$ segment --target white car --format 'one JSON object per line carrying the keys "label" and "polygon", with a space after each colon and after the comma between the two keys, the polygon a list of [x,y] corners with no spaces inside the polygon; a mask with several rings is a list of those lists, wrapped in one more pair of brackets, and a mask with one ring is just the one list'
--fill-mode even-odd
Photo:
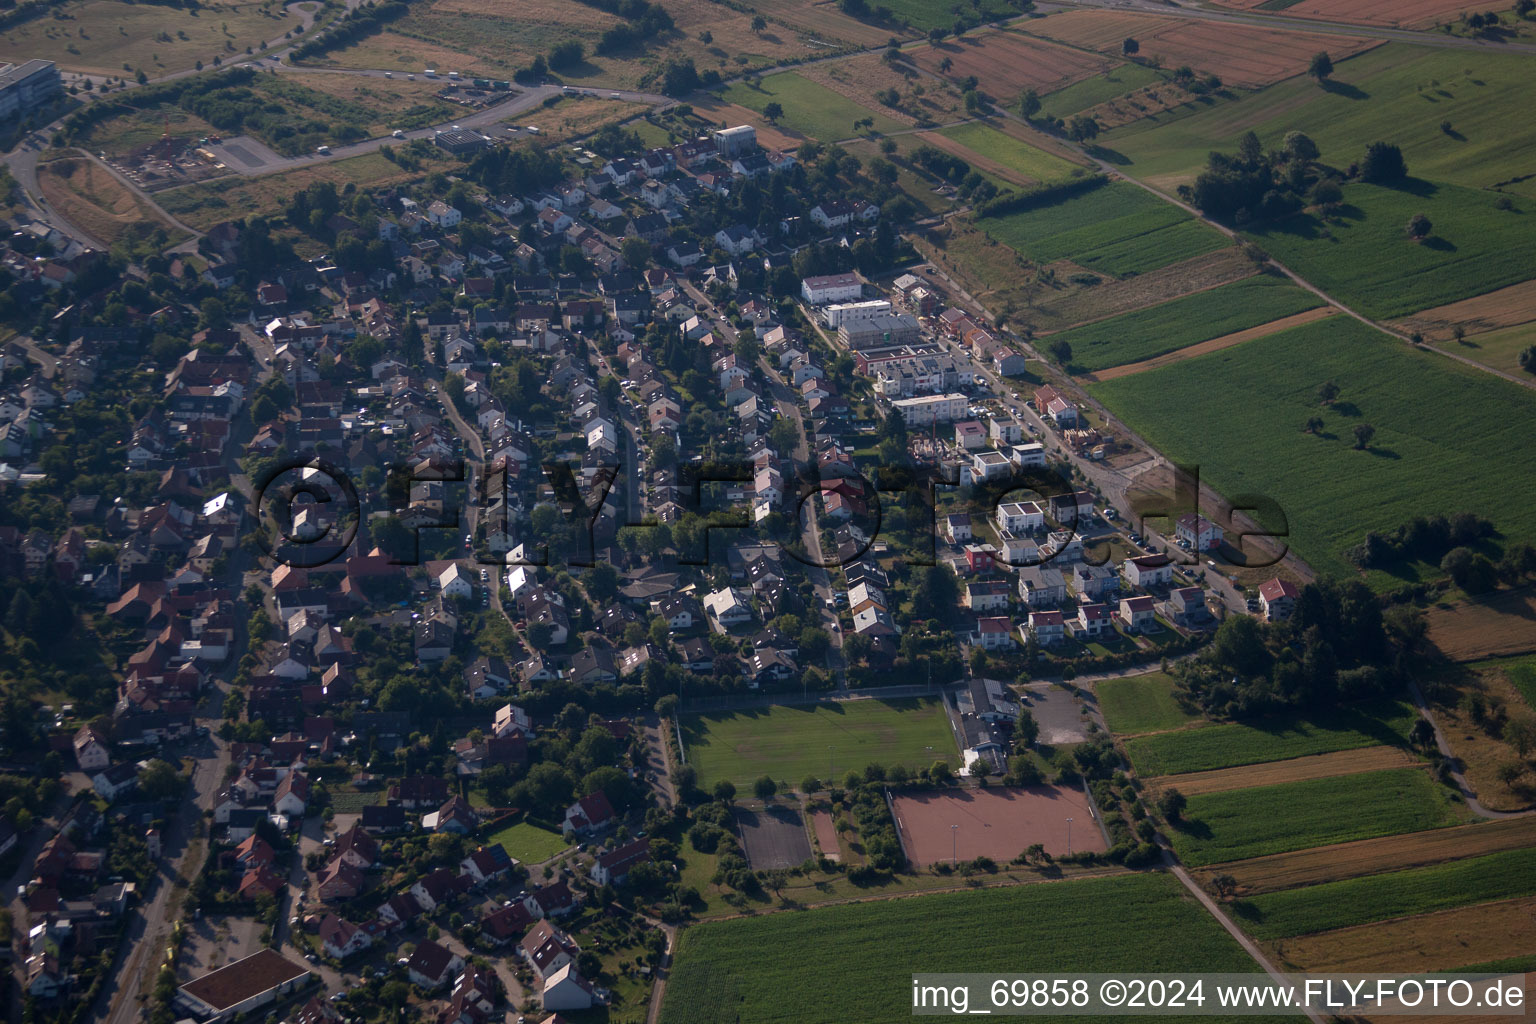
{"label": "white car", "polygon": [[405,138],[405,132],[400,129],[395,129],[392,133],[392,137],[397,139],[401,139]]}

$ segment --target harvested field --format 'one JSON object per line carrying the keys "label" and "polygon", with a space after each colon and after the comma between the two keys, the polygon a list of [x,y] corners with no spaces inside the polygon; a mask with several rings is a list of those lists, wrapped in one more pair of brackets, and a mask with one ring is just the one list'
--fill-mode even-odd
{"label": "harvested field", "polygon": [[[941,43],[912,50],[905,56],[926,70],[958,81],[974,74],[981,88],[1001,104],[1011,104],[1025,88],[1033,88],[1041,94],[1052,92],[1107,71],[1120,62],[1010,31],[986,31],[948,39]],[[940,71],[940,63],[947,59],[952,63],[948,72]]]}
{"label": "harvested field", "polygon": [[830,860],[836,862],[842,860],[834,820],[829,810],[821,807],[811,812],[811,822],[821,854]]}
{"label": "harvested field", "polygon": [[1380,872],[1385,869],[1404,869],[1508,850],[1526,848],[1536,843],[1536,816],[1491,821],[1344,843],[1217,865],[1197,873],[1203,883],[1211,876],[1224,873],[1234,876],[1243,895],[1318,884]]}
{"label": "harvested field", "polygon": [[1091,381],[1105,381],[1153,369],[1176,362],[1223,349],[1334,315],[1338,310],[1331,306],[1321,306],[1245,330],[1232,333],[1139,362],[1110,368],[1086,375],[1084,379]]}
{"label": "harvested field", "polygon": [[1507,958],[1516,954],[1536,952],[1536,898],[1526,898],[1466,907],[1387,922],[1357,926],[1284,941],[1276,946],[1284,960],[1304,969],[1346,973],[1435,971],[1451,969],[1468,963]]}
{"label": "harvested field", "polygon": [[1463,11],[1486,10],[1488,5],[1470,0],[1301,0],[1282,10],[1284,15],[1297,17],[1371,25],[1411,28],[1432,27],[1440,23],[1456,20]]}
{"label": "harvested field", "polygon": [[1165,66],[1189,65],[1198,72],[1216,74],[1225,83],[1255,89],[1305,72],[1313,54],[1324,49],[1337,61],[1381,44],[1377,41],[1355,36],[1333,35],[1234,24],[1229,22],[1200,21],[1129,12],[1072,11],[1029,22],[1031,33],[1105,53],[1118,53],[1125,37],[1137,38],[1142,58],[1160,57]]}
{"label": "harvested field", "polygon": [[890,36],[889,30],[860,21],[845,14],[839,9],[836,0],[754,0],[751,6],[771,22],[778,21],[803,30],[823,43],[835,41],[865,47],[882,46]]}
{"label": "harvested field", "polygon": [[738,807],[735,811],[736,826],[748,864],[752,870],[771,870],[799,866],[811,858],[812,852],[804,821],[798,808],[782,804],[775,804],[759,810]]}
{"label": "harvested field", "polygon": [[1395,325],[1406,331],[1420,331],[1428,341],[1449,341],[1454,339],[1453,329],[1460,325],[1469,336],[1536,321],[1536,278],[1468,299],[1425,310],[1398,321]]}
{"label": "harvested field", "polygon": [[1294,758],[1287,760],[1159,778],[1148,784],[1155,790],[1161,790],[1165,784],[1175,787],[1182,793],[1189,795],[1347,775],[1356,773],[1412,766],[1415,762],[1409,755],[1394,747],[1379,746],[1368,748]]}
{"label": "harvested field", "polygon": [[1448,657],[1457,661],[1469,661],[1536,651],[1536,591],[1522,589],[1499,592],[1483,598],[1458,600],[1446,605],[1437,604],[1427,609],[1425,616],[1431,641]]}
{"label": "harvested field", "polygon": [[1072,851],[1103,851],[1108,848],[1085,793],[1080,788],[1067,786],[1034,786],[1019,788],[993,787],[933,793],[927,792],[895,795],[892,799],[899,834],[907,857],[914,866],[924,867],[956,858],[964,862],[984,855],[1002,864],[1012,860],[1033,843],[1041,843],[1055,857],[1068,853],[1069,836]]}
{"label": "harvested field", "polygon": [[[906,75],[883,59],[883,55],[870,53],[828,63],[809,65],[801,69],[802,76],[866,108],[883,113],[906,124],[922,126],[952,121],[966,116],[957,91],[947,86],[936,87],[932,81],[921,81],[909,71]],[[899,106],[885,105],[875,95],[888,89],[896,91],[902,97]]]}

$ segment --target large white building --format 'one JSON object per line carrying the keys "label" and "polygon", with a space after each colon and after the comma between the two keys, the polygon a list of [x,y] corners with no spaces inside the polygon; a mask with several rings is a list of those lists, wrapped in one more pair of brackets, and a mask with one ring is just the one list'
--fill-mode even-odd
{"label": "large white building", "polygon": [[967,397],[956,392],[938,395],[920,396],[892,401],[892,409],[901,416],[908,427],[920,427],[945,422],[951,422],[967,415]]}
{"label": "large white building", "polygon": [[888,300],[870,300],[850,303],[839,303],[828,306],[821,312],[827,328],[838,329],[843,323],[857,320],[868,319],[881,314],[891,313],[893,307]]}
{"label": "large white building", "polygon": [[718,130],[714,135],[716,149],[719,155],[728,160],[748,155],[756,151],[758,147],[754,126],[742,125]]}
{"label": "large white building", "polygon": [[825,305],[833,303],[842,303],[861,299],[863,286],[857,274],[849,273],[809,277],[802,279],[802,298],[811,305]]}
{"label": "large white building", "polygon": [[20,65],[6,64],[0,67],[0,119],[8,119],[42,106],[63,92],[62,80],[54,61],[34,59]]}

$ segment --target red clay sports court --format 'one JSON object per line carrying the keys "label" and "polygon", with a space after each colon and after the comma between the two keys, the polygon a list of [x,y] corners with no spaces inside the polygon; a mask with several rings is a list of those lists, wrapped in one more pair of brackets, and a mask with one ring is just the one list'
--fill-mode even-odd
{"label": "red clay sports court", "polygon": [[982,855],[1004,864],[1037,842],[1055,857],[1068,853],[1068,818],[1073,818],[1070,828],[1071,852],[1105,852],[1108,847],[1094,811],[1081,788],[1040,785],[1029,787],[993,787],[893,795],[891,801],[899,835],[909,862],[917,868],[948,861],[955,855],[962,862]]}

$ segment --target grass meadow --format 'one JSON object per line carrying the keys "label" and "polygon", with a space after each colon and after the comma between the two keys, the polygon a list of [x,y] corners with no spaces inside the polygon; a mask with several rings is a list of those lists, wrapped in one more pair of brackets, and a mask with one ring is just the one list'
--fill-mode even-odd
{"label": "grass meadow", "polygon": [[1285,279],[1268,275],[1259,275],[1186,296],[1156,306],[1090,324],[1052,336],[1051,343],[1062,340],[1071,344],[1073,366],[1092,371],[1138,362],[1317,307],[1323,303],[1316,296]]}
{"label": "grass meadow", "polygon": [[997,240],[1041,264],[1066,259],[1089,269],[1118,276],[1141,273],[1223,247],[1228,242],[1220,233],[1131,184],[1117,181],[1043,208],[979,220],[976,225]]}
{"label": "grass meadow", "polygon": [[1468,905],[1536,894],[1536,849],[1519,849],[1415,869],[1367,876],[1296,889],[1267,893],[1238,901],[1232,909],[1250,935],[1263,939],[1276,939]]}
{"label": "grass meadow", "polygon": [[1042,113],[1051,116],[1065,118],[1141,88],[1162,81],[1164,76],[1154,69],[1142,65],[1127,63],[1096,76],[1073,83],[1042,98]]}
{"label": "grass meadow", "polygon": [[1085,172],[1084,168],[1053,155],[1014,137],[980,122],[969,122],[942,129],[940,133],[981,155],[1036,181],[1060,181]]}
{"label": "grass meadow", "polygon": [[1189,796],[1184,827],[1169,830],[1173,846],[1184,864],[1194,867],[1387,835],[1426,830],[1463,822],[1469,815],[1459,798],[1422,769],[1406,768]]}
{"label": "grass meadow", "polygon": [[[1355,573],[1344,553],[1370,530],[1388,531],[1418,515],[1476,510],[1491,517],[1507,536],[1529,536],[1536,531],[1536,454],[1528,444],[1536,419],[1528,392],[1514,384],[1391,339],[1349,318],[1334,317],[1171,365],[1090,386],[1093,394],[1170,459],[1199,468],[1204,480],[1224,495],[1259,494],[1274,500],[1287,518],[1288,543],[1319,572]],[[1417,578],[1412,567],[1369,576],[1377,587]],[[1367,451],[1354,449],[1353,426],[1370,423],[1376,431]],[[1340,385],[1339,399],[1326,408],[1317,399],[1317,387],[1330,379]],[[1303,432],[1303,424],[1315,415],[1325,423],[1318,436]]]}
{"label": "grass meadow", "polygon": [[548,860],[572,845],[560,834],[523,821],[500,830],[486,840],[487,845],[500,843],[511,857],[526,865],[537,864]]}
{"label": "grass meadow", "polygon": [[1174,698],[1174,680],[1165,672],[1153,672],[1148,674],[1100,681],[1094,687],[1100,709],[1110,729],[1116,734],[1127,735],[1173,729],[1199,721],[1200,716],[1183,708]]}
{"label": "grass meadow", "polygon": [[768,708],[686,717],[682,723],[687,762],[698,772],[699,784],[707,790],[720,779],[730,780],[741,792],[749,792],[754,781],[766,774],[795,788],[805,777],[838,778],[850,770],[862,770],[871,763],[915,769],[924,768],[939,760],[959,765],[955,741],[942,703],[934,699],[860,700],[810,706],[777,705]]}
{"label": "grass meadow", "polygon": [[1309,720],[1284,719],[1262,724],[1222,723],[1134,738],[1126,742],[1127,751],[1139,774],[1150,777],[1226,768],[1385,744],[1406,744],[1406,736],[1417,716],[1411,705],[1396,701],[1367,706],[1339,708],[1328,716],[1315,716]]}
{"label": "grass meadow", "polygon": [[[1325,88],[1302,76],[1194,113],[1181,110],[1154,116],[1103,136],[1099,141],[1127,161],[1122,168],[1134,176],[1169,184],[1194,177],[1211,149],[1231,151],[1244,131],[1254,130],[1266,147],[1278,147],[1289,130],[1304,131],[1319,145],[1322,161],[1342,169],[1361,157],[1367,143],[1380,139],[1401,144],[1411,173],[1429,179],[1480,188],[1503,182],[1508,190],[1536,199],[1536,180],[1528,177],[1536,156],[1536,124],[1528,118],[1530,73],[1527,56],[1484,51],[1475,54],[1391,43],[1338,63],[1332,84]],[[1046,109],[1062,115],[1052,105],[1054,97],[1046,100]],[[1441,130],[1441,121],[1450,121],[1450,131]]]}
{"label": "grass meadow", "polygon": [[[1252,971],[1255,966],[1237,944],[1167,874],[1151,873],[921,896],[892,901],[860,903],[696,925],[683,931],[660,1017],[663,1024],[764,1024],[783,1021],[896,1020],[911,1014],[912,972],[1065,971]],[[955,941],[958,935],[985,937],[983,941]]]}
{"label": "grass meadow", "polygon": [[723,99],[761,113],[769,102],[778,102],[784,110],[778,124],[825,142],[830,142],[855,137],[853,122],[872,117],[875,131],[887,133],[904,129],[906,125],[876,110],[865,107],[794,72],[784,72],[765,77],[754,83],[737,82],[724,91]]}

